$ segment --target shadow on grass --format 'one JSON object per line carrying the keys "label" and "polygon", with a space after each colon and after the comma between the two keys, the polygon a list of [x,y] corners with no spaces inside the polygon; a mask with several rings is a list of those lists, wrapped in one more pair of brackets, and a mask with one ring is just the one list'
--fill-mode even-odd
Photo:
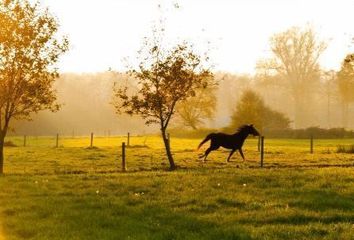
{"label": "shadow on grass", "polygon": [[344,196],[331,191],[326,191],[312,190],[314,191],[304,192],[299,196],[295,198],[293,202],[289,203],[292,208],[303,209],[308,211],[301,210],[301,212],[308,212],[306,211],[321,213],[313,215],[295,213],[285,216],[271,216],[261,219],[242,219],[240,223],[252,224],[256,225],[275,224],[307,225],[313,223],[333,224],[344,223],[352,223],[354,218],[354,196]]}
{"label": "shadow on grass", "polygon": [[[137,223],[144,225],[147,232],[148,239],[253,239],[239,226],[235,226],[226,230],[224,227],[214,223],[200,220],[186,214],[178,213],[155,207],[149,207],[137,212],[132,216]],[[155,222],[155,224],[151,224],[151,222]],[[139,235],[135,237],[139,239]],[[145,216],[142,219],[141,216]]]}
{"label": "shadow on grass", "polygon": [[[299,169],[318,168],[330,168],[334,167],[339,168],[354,168],[354,164],[315,164],[297,165],[291,165],[287,164],[273,163],[269,164],[265,163],[265,166],[261,167],[264,169]],[[260,166],[249,166],[250,169],[254,169],[261,168]]]}
{"label": "shadow on grass", "polygon": [[280,216],[261,219],[243,219],[239,221],[239,223],[244,224],[261,225],[265,225],[269,224],[272,225],[277,224],[284,225],[282,224],[297,225],[307,225],[313,223],[332,224],[345,223],[349,223],[353,222],[354,214],[345,215],[321,216],[318,217],[314,216],[308,216],[300,214],[294,214],[296,215],[284,216]]}
{"label": "shadow on grass", "polygon": [[348,211],[352,213],[354,220],[354,196],[344,196],[332,191],[327,191],[314,190],[307,192],[303,193],[300,199],[292,204],[293,206],[305,209],[319,211],[331,210],[335,210]]}
{"label": "shadow on grass", "polygon": [[[148,205],[142,201],[136,204],[128,204],[123,201],[118,204],[112,204],[111,202],[103,200],[96,200],[92,199],[88,200],[70,201],[71,202],[63,201],[66,205],[56,209],[55,217],[52,216],[52,209],[40,207],[30,215],[22,215],[18,213],[14,215],[7,214],[8,221],[5,225],[6,232],[21,239],[35,238],[66,239],[152,239],[156,240],[177,239],[199,239],[248,240],[253,239],[240,226],[227,226],[227,228],[216,223],[200,220],[187,214],[163,209],[159,207]],[[39,213],[47,213],[43,223],[37,222]],[[15,218],[19,218],[29,224],[12,224],[17,221]],[[59,200],[53,200],[53,204]],[[60,222],[66,224],[54,224]]]}

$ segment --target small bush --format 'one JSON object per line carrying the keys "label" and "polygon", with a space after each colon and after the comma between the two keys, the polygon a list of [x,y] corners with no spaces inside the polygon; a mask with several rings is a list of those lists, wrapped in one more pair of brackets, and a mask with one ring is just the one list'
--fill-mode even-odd
{"label": "small bush", "polygon": [[337,128],[325,129],[317,127],[308,127],[310,128],[302,129],[286,129],[280,130],[264,129],[264,130],[263,134],[267,137],[276,138],[283,138],[302,139],[306,139],[311,137],[312,135],[314,138],[323,139],[330,139],[349,138],[353,138],[354,136],[354,131],[347,130],[343,128]]}
{"label": "small bush", "polygon": [[346,145],[340,145],[338,146],[337,147],[337,153],[354,153],[354,145],[344,146]]}
{"label": "small bush", "polygon": [[4,146],[7,147],[16,147],[18,146],[11,141],[6,141],[5,143],[4,141]]}
{"label": "small bush", "polygon": [[125,147],[129,148],[149,148],[149,146],[145,145],[132,145],[128,146]]}
{"label": "small bush", "polygon": [[206,137],[209,134],[213,132],[218,132],[222,130],[218,129],[206,129],[206,128],[195,130],[184,129],[180,129],[174,128],[169,131],[171,135],[171,136],[179,138],[184,138],[197,139]]}

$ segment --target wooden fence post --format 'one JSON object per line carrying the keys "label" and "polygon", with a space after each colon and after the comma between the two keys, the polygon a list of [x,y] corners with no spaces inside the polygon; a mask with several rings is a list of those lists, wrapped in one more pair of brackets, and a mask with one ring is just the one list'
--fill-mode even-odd
{"label": "wooden fence post", "polygon": [[26,147],[26,135],[24,135],[24,139],[23,146]]}
{"label": "wooden fence post", "polygon": [[92,148],[93,146],[93,133],[91,133],[90,147]]}
{"label": "wooden fence post", "polygon": [[59,134],[57,134],[56,137],[56,148],[60,147],[59,146]]}
{"label": "wooden fence post", "polygon": [[260,147],[261,149],[260,145],[261,147],[261,136],[258,136],[258,152],[260,152]]}
{"label": "wooden fence post", "polygon": [[261,159],[261,167],[263,167],[264,153],[264,136],[261,136],[261,142],[260,140],[261,150],[260,148],[261,152],[261,156],[260,154],[261,158],[260,161]]}
{"label": "wooden fence post", "polygon": [[313,154],[313,137],[311,134],[310,143],[310,153]]}
{"label": "wooden fence post", "polygon": [[122,172],[126,172],[126,155],[125,151],[126,145],[125,147],[125,142],[123,142],[122,145]]}
{"label": "wooden fence post", "polygon": [[130,132],[128,132],[127,135],[127,145],[129,148],[130,144]]}

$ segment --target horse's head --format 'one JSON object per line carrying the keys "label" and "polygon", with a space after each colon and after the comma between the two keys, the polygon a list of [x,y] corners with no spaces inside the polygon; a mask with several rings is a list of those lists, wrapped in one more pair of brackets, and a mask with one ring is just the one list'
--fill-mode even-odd
{"label": "horse's head", "polygon": [[257,131],[253,125],[254,124],[250,124],[246,126],[248,133],[254,136],[260,136],[259,132]]}

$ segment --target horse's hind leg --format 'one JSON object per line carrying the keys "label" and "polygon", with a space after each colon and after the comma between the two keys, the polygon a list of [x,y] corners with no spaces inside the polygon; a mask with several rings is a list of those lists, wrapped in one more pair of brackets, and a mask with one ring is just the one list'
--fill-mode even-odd
{"label": "horse's hind leg", "polygon": [[218,146],[210,146],[206,151],[204,155],[205,156],[203,162],[205,162],[207,158],[207,157],[211,151],[216,150],[220,147]]}

